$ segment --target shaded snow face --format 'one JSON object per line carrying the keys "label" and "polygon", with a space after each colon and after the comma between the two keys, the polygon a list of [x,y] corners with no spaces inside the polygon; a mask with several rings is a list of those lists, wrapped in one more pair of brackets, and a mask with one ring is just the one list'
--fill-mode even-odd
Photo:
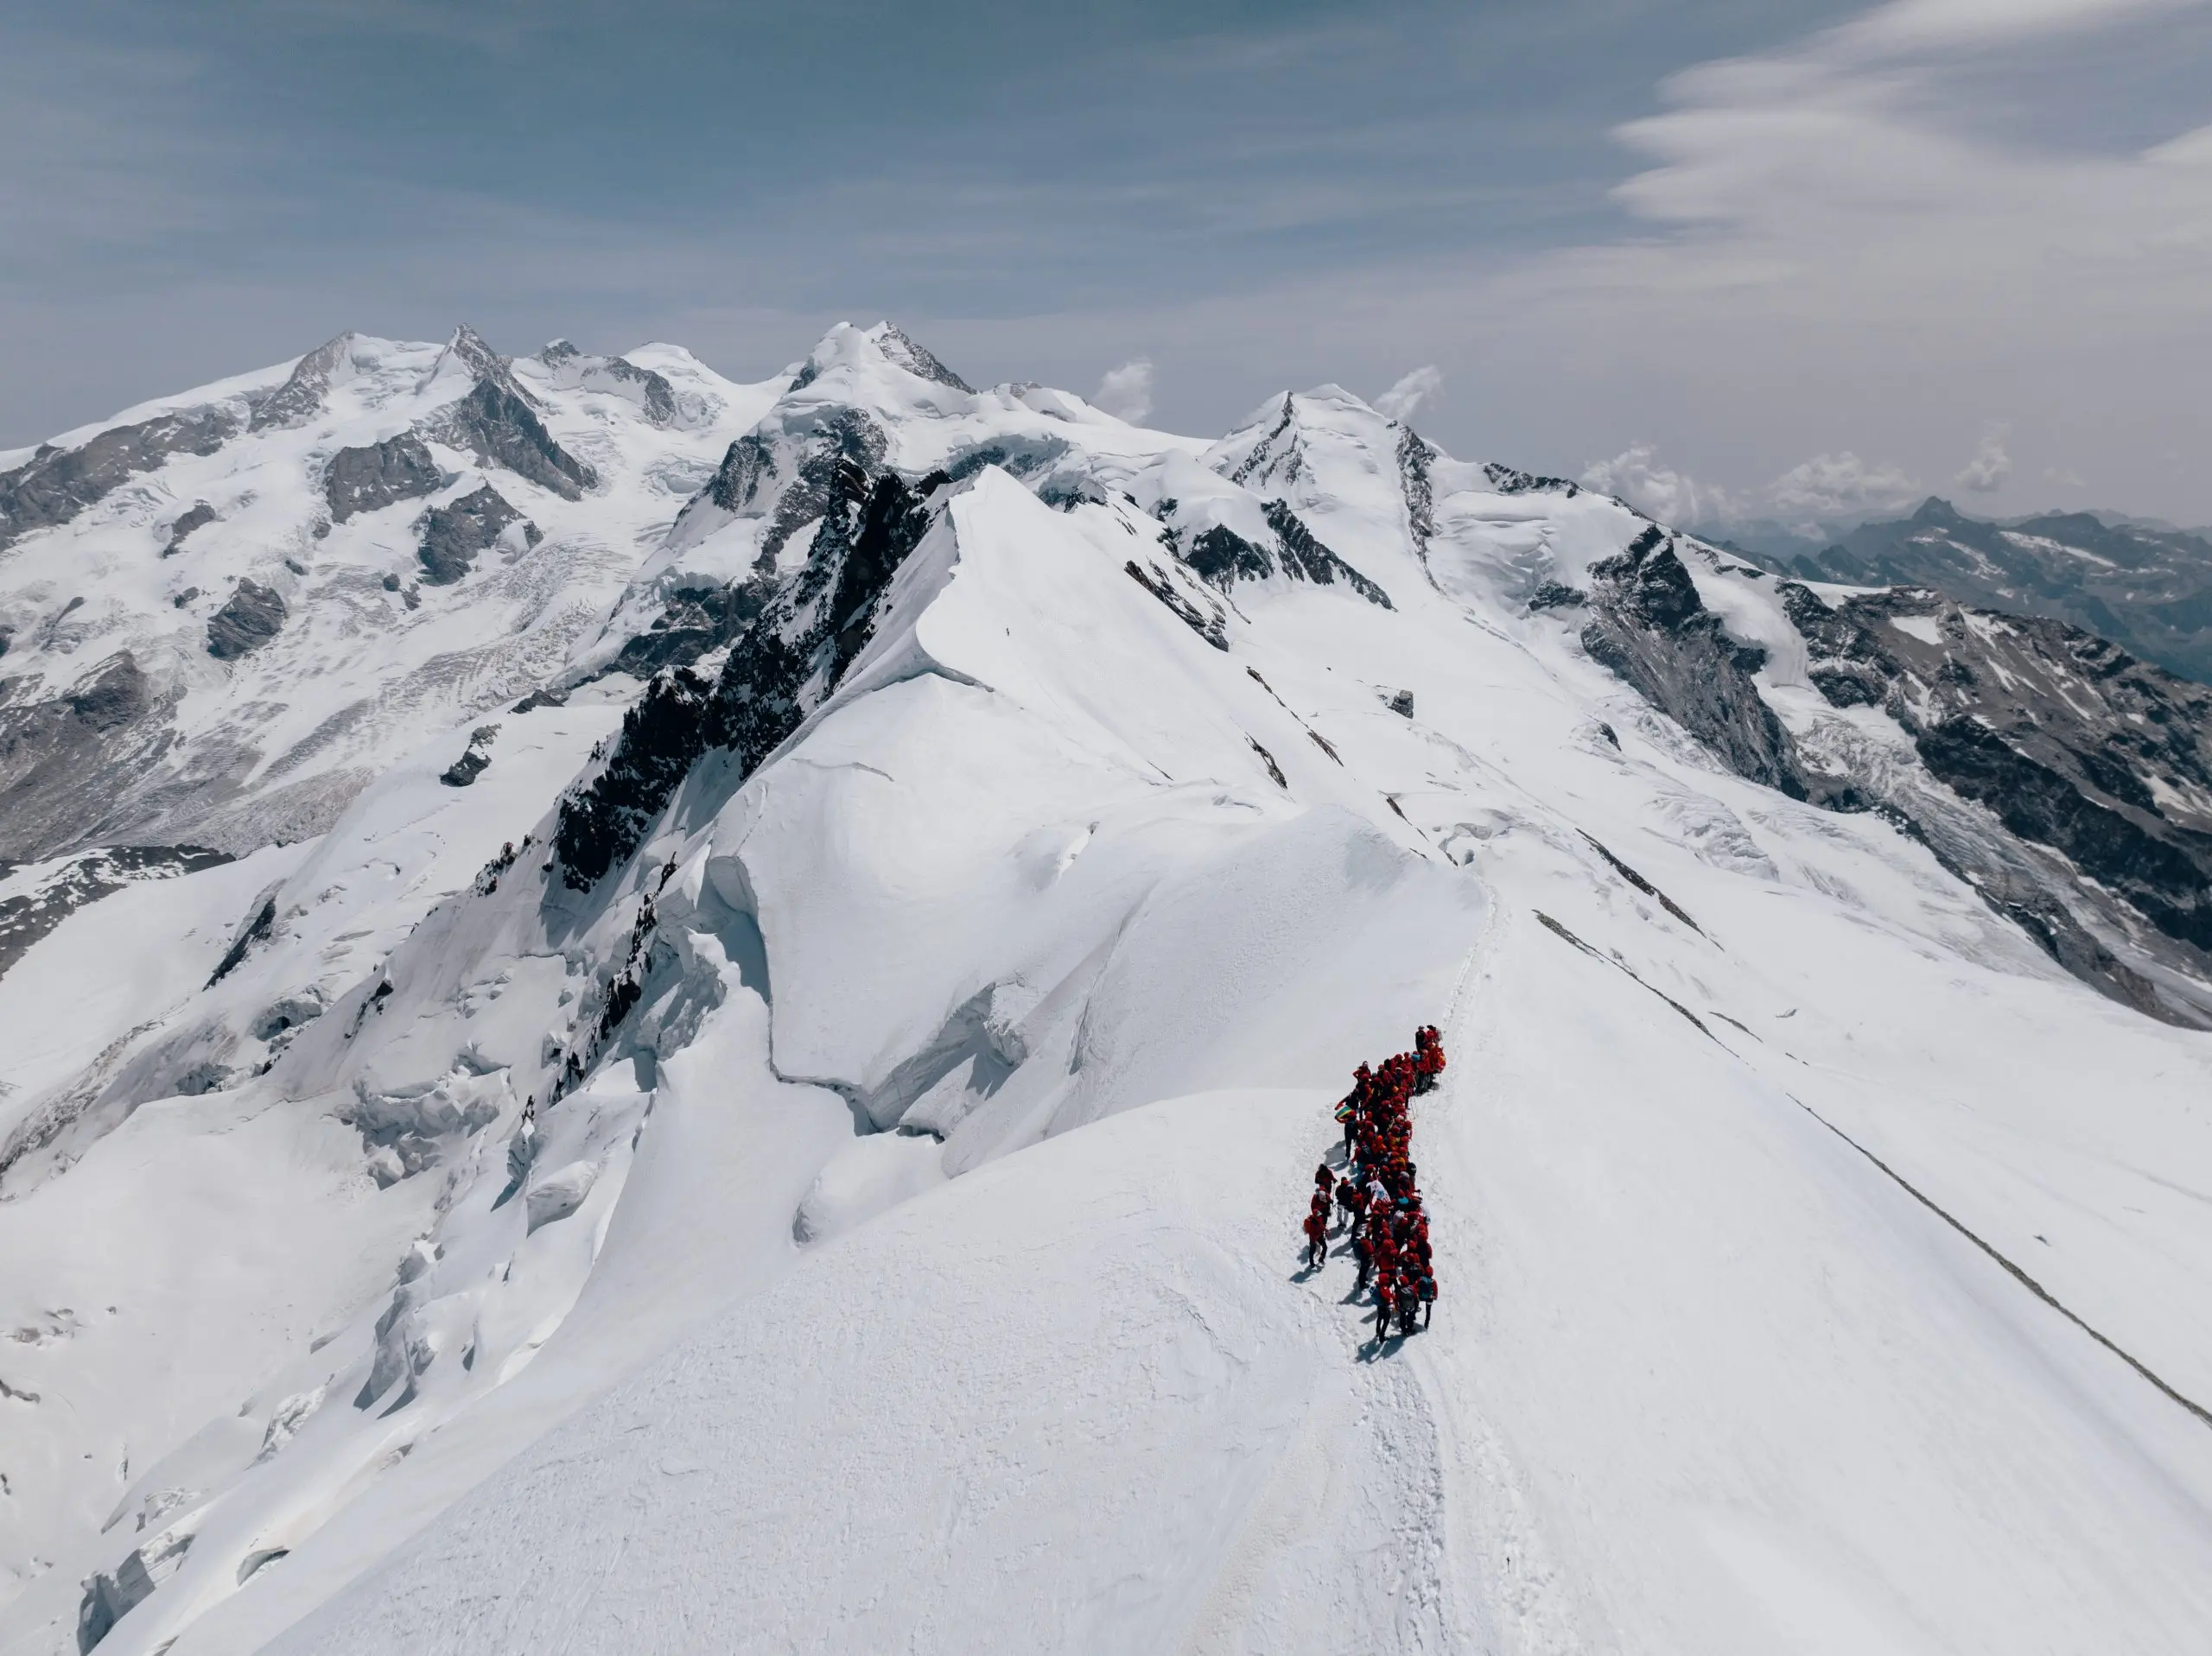
{"label": "shaded snow face", "polygon": [[[792,375],[731,387],[670,347],[504,359],[465,329],[438,347],[353,338],[177,407],[238,406],[238,429],[207,455],[173,454],[21,540],[10,562],[7,716],[30,758],[0,818],[60,845],[202,821],[252,841],[80,902],[0,976],[11,1088],[0,1102],[0,1406],[33,1444],[0,1507],[0,1648],[117,1650],[525,1648],[560,1637],[1021,1646],[1606,1647],[1631,1627],[1685,1652],[1821,1636],[2148,1647],[2199,1621],[2208,1440],[2178,1399],[2212,1397],[2202,1207],[2206,1051],[2183,1023],[2205,993],[2188,937],[2153,922],[2158,869],[2096,864],[2088,804],[2180,851],[2197,824],[2202,709],[2083,642],[1909,596],[1789,586],[1574,485],[1454,460],[1335,387],[1279,399],[1217,445],[1143,430],[1036,385],[976,389],[895,328],[836,328]],[[1299,1278],[1295,1218],[1347,1074],[1436,1022],[1453,1063],[1419,1133],[1443,1280],[1436,1330],[1365,1362],[1339,1266]],[[56,906],[130,859],[19,869],[1,891]],[[211,655],[208,625],[251,586],[277,619],[246,649]]]}

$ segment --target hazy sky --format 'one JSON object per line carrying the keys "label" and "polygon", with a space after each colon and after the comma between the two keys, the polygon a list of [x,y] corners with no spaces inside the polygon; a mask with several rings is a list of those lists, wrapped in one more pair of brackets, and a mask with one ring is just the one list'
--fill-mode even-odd
{"label": "hazy sky", "polygon": [[1091,392],[1180,430],[1219,430],[1274,390],[1331,379],[1395,402],[1453,453],[1599,478],[1671,515],[1811,517],[1944,493],[1982,512],[2086,504],[2212,523],[2212,4],[2203,0],[1510,0],[1452,5],[1258,0],[936,3],[353,0],[0,0],[0,445],[22,444],[149,397],[298,353],[343,328],[435,338],[465,319],[511,352],[563,334],[592,349],[671,339],[734,376],[757,379],[802,354],[829,322],[893,317],[974,381],[1031,377]]}

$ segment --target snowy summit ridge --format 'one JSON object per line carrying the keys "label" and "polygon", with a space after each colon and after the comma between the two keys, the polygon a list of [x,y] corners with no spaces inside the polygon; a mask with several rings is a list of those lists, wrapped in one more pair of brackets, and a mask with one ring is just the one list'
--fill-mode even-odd
{"label": "snowy summit ridge", "polygon": [[[2199,1649],[2212,1619],[2211,1191],[2212,699],[2087,632],[1898,589],[1790,581],[1565,480],[1456,459],[1338,386],[1274,397],[1218,442],[1147,429],[1033,384],[976,389],[898,328],[837,327],[788,375],[737,385],[672,346],[504,358],[465,327],[441,345],[341,336],[301,358],[67,435],[0,476],[0,1653],[615,1649]],[[1297,1272],[1298,1217],[1351,1069],[1432,1023],[1452,1064],[1413,1107],[1440,1291],[1431,1329],[1376,1345],[1338,1264]]]}

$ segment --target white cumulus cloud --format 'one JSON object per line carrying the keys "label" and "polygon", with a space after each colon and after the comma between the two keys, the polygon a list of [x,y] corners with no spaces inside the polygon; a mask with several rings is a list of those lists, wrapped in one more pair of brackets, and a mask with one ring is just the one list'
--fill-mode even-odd
{"label": "white cumulus cloud", "polygon": [[1725,489],[1697,481],[1685,473],[1661,464],[1654,445],[1639,441],[1610,460],[1592,462],[1579,479],[1585,486],[1620,498],[1654,518],[1669,523],[1688,525],[1733,518],[1743,515],[1739,503]]}
{"label": "white cumulus cloud", "polygon": [[1866,461],[1847,449],[1839,453],[1820,454],[1789,469],[1768,485],[1764,497],[1776,512],[1785,518],[1811,521],[1861,513],[1894,511],[1911,503],[1919,492],[1919,485],[1894,464]]}
{"label": "white cumulus cloud", "polygon": [[1991,492],[2003,486],[2013,474],[2013,464],[2005,443],[2010,428],[1997,425],[1984,435],[1971,460],[1953,478],[1955,485],[1977,492]]}
{"label": "white cumulus cloud", "polygon": [[1374,406],[1387,417],[1402,422],[1410,420],[1422,403],[1437,395],[1443,384],[1443,374],[1434,365],[1421,365],[1403,375],[1389,389],[1376,398]]}
{"label": "white cumulus cloud", "polygon": [[1111,370],[1103,376],[1090,400],[1096,408],[1133,423],[1141,422],[1151,412],[1154,405],[1154,369],[1150,359],[1140,357]]}

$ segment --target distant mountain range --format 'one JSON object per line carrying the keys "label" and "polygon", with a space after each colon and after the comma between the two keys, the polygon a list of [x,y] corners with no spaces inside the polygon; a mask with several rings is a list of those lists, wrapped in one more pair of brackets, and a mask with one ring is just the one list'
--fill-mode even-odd
{"label": "distant mountain range", "polygon": [[2108,638],[2144,659],[2199,682],[2212,682],[2212,530],[2189,530],[2104,512],[2054,512],[2003,521],[1973,518],[1932,495],[1910,517],[1861,523],[1816,551],[1787,531],[1738,531],[1728,544],[1780,570],[1818,581],[1859,585],[1925,587],[1961,602],[2063,620]]}

